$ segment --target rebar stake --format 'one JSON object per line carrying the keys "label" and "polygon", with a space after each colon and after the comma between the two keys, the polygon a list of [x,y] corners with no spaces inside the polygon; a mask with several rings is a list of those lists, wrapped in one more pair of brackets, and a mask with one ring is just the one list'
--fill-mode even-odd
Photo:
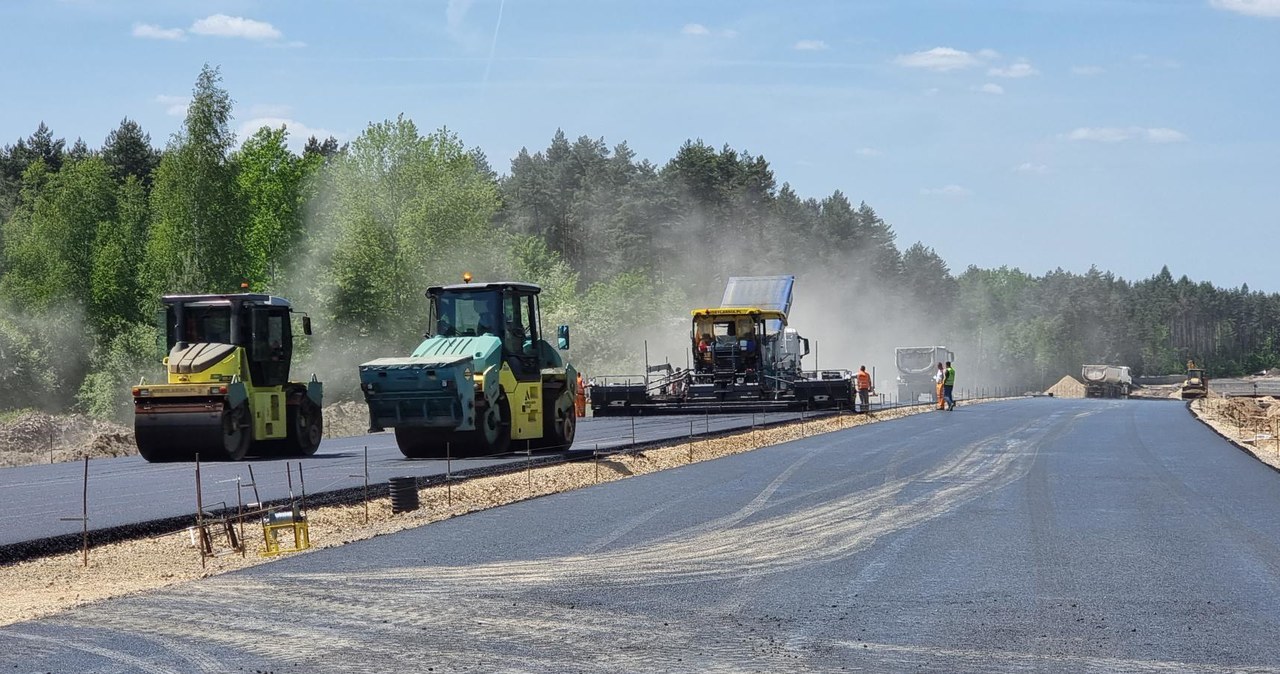
{"label": "rebar stake", "polygon": [[82,533],[82,551],[83,555],[82,566],[87,567],[88,539],[87,522],[88,524],[87,505],[87,485],[89,470],[89,455],[84,456],[84,473],[82,503],[82,520],[83,524]]}

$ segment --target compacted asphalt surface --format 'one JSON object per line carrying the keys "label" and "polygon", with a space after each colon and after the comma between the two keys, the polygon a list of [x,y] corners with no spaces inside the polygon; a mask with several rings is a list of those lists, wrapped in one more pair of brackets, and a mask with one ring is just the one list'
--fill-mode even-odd
{"label": "compacted asphalt surface", "polygon": [[817,436],[726,458],[524,502],[138,596],[100,602],[53,617],[0,628],[0,672],[426,672],[966,672],[1280,672],[1280,475],[1214,434],[1176,402],[1033,398],[959,407]]}
{"label": "compacted asphalt surface", "polygon": [[[399,452],[392,432],[325,440],[312,457],[201,464],[202,501],[206,510],[237,507],[238,502],[267,501],[361,487],[364,483],[366,446],[368,450],[368,476],[371,485],[386,484],[391,477],[435,475],[528,460],[522,451],[495,457],[454,460],[409,460]],[[90,531],[191,515],[193,524],[196,509],[195,469],[193,462],[149,464],[139,456],[90,460],[87,495]],[[0,469],[0,546],[82,532],[81,516],[86,492],[83,462],[63,463]],[[573,451],[611,450],[631,445],[719,432],[761,424],[801,419],[801,412],[662,416],[631,418],[608,417],[580,419]]]}

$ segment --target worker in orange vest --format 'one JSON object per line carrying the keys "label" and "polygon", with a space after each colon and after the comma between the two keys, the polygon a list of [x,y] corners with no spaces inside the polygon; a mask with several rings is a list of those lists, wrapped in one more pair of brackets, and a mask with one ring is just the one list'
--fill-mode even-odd
{"label": "worker in orange vest", "polygon": [[[861,412],[866,413],[870,411],[869,395],[874,391],[871,375],[866,370],[864,364],[856,374],[857,402],[861,402]],[[855,402],[855,413],[859,411]]]}
{"label": "worker in orange vest", "polygon": [[938,362],[937,367],[937,371],[934,376],[934,380],[936,387],[936,409],[941,411],[946,409],[946,405],[944,393],[945,370],[943,362]]}
{"label": "worker in orange vest", "polygon": [[575,407],[576,416],[581,417],[586,417],[586,398],[584,380],[580,371],[577,375],[576,384]]}

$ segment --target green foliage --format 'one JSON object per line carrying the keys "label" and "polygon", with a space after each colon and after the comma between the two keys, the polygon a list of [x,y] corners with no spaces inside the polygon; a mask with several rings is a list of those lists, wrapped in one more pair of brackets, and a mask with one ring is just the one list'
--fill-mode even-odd
{"label": "green foliage", "polygon": [[150,136],[144,132],[138,123],[126,117],[121,122],[120,126],[108,135],[101,151],[103,160],[110,168],[115,179],[122,182],[131,176],[140,181],[143,186],[149,189],[153,173],[159,162],[159,152],[151,145]]}
{"label": "green foliage", "polygon": [[92,417],[124,423],[130,422],[133,414],[133,403],[130,389],[144,378],[149,382],[163,381],[164,375],[159,346],[162,336],[158,327],[146,324],[131,324],[115,334],[93,350],[90,360],[91,371],[83,380],[76,395],[77,406]]}
{"label": "green foliage", "polygon": [[55,306],[38,313],[7,299],[0,301],[0,390],[5,392],[0,398],[0,409],[36,408],[48,411],[58,411],[70,407],[77,386],[87,372],[87,356],[92,346],[80,313],[74,305]]}
{"label": "green foliage", "polygon": [[413,122],[404,118],[370,125],[344,154],[335,157],[320,171],[318,190],[323,196],[314,218],[316,234],[312,242],[320,296],[335,324],[358,334],[412,335],[421,333],[425,303],[423,292],[429,284],[458,280],[464,270],[483,278],[504,264],[506,237],[494,231],[490,221],[497,208],[497,190],[454,134],[444,130],[422,137]]}
{"label": "green foliage", "polygon": [[24,175],[25,188],[19,209],[7,228],[4,256],[8,272],[5,276],[3,286],[6,293],[23,298],[28,305],[41,311],[69,301],[83,305],[90,299],[94,244],[99,227],[109,227],[116,217],[116,186],[105,164],[97,156],[68,163],[61,172],[50,175],[45,172],[43,160],[37,160]]}
{"label": "green foliage", "polygon": [[151,196],[152,218],[147,249],[149,287],[157,294],[164,292],[228,292],[237,289],[251,267],[245,255],[246,226],[245,205],[239,192],[235,166],[228,157],[236,140],[229,127],[232,104],[230,97],[219,85],[221,77],[217,69],[206,66],[198,78],[182,131],[174,135],[158,167]]}
{"label": "green foliage", "polygon": [[287,129],[263,127],[247,140],[235,157],[239,193],[245,204],[248,218],[248,229],[246,239],[246,275],[253,290],[278,286],[281,281],[281,266],[288,262],[287,253],[295,247],[302,233],[302,182],[308,167],[286,147]]}
{"label": "green foliage", "polygon": [[113,221],[100,221],[92,253],[92,268],[89,285],[89,312],[101,334],[112,334],[125,329],[132,323],[143,319],[155,301],[147,295],[141,281],[142,260],[138,253],[145,245],[149,211],[144,189],[140,180],[132,175],[128,175],[118,189],[116,200],[116,216]]}
{"label": "green foliage", "polygon": [[591,286],[581,300],[577,320],[573,327],[575,333],[572,361],[583,371],[592,376],[596,374],[637,374],[643,371],[643,356],[646,339],[685,341],[688,328],[688,299],[680,290],[667,285],[655,283],[650,275],[639,272],[628,272]]}

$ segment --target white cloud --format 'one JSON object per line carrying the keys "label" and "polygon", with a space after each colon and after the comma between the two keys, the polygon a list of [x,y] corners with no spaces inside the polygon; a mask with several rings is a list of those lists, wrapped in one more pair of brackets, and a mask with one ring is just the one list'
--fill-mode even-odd
{"label": "white cloud", "polygon": [[1251,16],[1273,18],[1280,18],[1280,0],[1210,0],[1210,5],[1215,8]]}
{"label": "white cloud", "polygon": [[1076,75],[1083,76],[1091,76],[1100,74],[1104,71],[1103,67],[1091,65],[1084,65],[1082,66],[1074,66],[1071,68],[1071,72]]}
{"label": "white cloud", "polygon": [[1015,172],[1027,174],[1043,174],[1047,172],[1048,168],[1046,165],[1029,162],[1025,162],[1013,168]]}
{"label": "white cloud", "polygon": [[142,38],[176,41],[185,39],[185,31],[180,28],[165,28],[151,24],[135,24],[132,31],[132,36]]}
{"label": "white cloud", "polygon": [[1081,127],[1073,130],[1065,135],[1068,140],[1113,143],[1137,140],[1153,143],[1168,143],[1181,142],[1187,140],[1186,135],[1174,129],[1166,128],[1148,128],[1133,126],[1131,127]]}
{"label": "white cloud", "polygon": [[1068,140],[1079,141],[1086,141],[1110,143],[1120,142],[1132,139],[1132,132],[1128,129],[1113,127],[1082,127],[1072,130],[1067,136]]}
{"label": "white cloud", "polygon": [[883,155],[883,151],[869,147],[864,147],[855,150],[855,154],[865,157],[878,157]]}
{"label": "white cloud", "polygon": [[910,54],[904,54],[893,61],[904,68],[922,68],[944,72],[951,70],[959,70],[977,65],[978,59],[968,52],[948,47],[935,47],[927,51],[920,51]]}
{"label": "white cloud", "polygon": [[191,99],[187,96],[177,96],[161,94],[156,96],[154,101],[162,105],[166,106],[166,114],[172,116],[185,116]]}
{"label": "white cloud", "polygon": [[1176,130],[1167,128],[1151,128],[1143,130],[1142,136],[1146,141],[1154,143],[1165,143],[1182,142],[1188,139],[1186,135]]}
{"label": "white cloud", "polygon": [[275,104],[255,104],[250,107],[248,114],[249,118],[284,118],[289,116],[292,110],[291,106]]}
{"label": "white cloud", "polygon": [[954,184],[950,184],[939,188],[921,188],[920,193],[926,196],[940,196],[957,198],[970,196],[973,193],[968,189]]}
{"label": "white cloud", "polygon": [[972,88],[972,91],[990,94],[999,95],[1004,93],[1003,87],[997,84],[991,83],[986,83],[980,86],[976,86]]}
{"label": "white cloud", "polygon": [[903,67],[926,69],[941,72],[970,68],[979,65],[982,61],[997,57],[998,53],[993,50],[983,49],[975,54],[947,47],[936,47],[931,49],[898,56],[893,62]]}
{"label": "white cloud", "polygon": [[1039,74],[1039,71],[1034,68],[1029,62],[1021,61],[1012,64],[1006,67],[996,67],[989,69],[987,73],[989,76],[1014,79],[1027,77]]}
{"label": "white cloud", "polygon": [[247,139],[264,126],[277,129],[284,125],[288,131],[287,145],[296,152],[300,152],[305,146],[307,140],[313,135],[322,141],[332,135],[340,141],[344,140],[345,134],[322,128],[314,128],[290,118],[270,116],[263,116],[250,119],[239,126],[238,134],[241,139]]}
{"label": "white cloud", "polygon": [[805,39],[799,41],[794,44],[793,48],[797,50],[811,50],[815,51],[828,49],[828,45],[822,40]]}
{"label": "white cloud", "polygon": [[223,37],[236,37],[254,40],[273,40],[281,38],[283,34],[269,23],[238,17],[234,17],[221,14],[215,14],[195,22],[189,31],[196,34]]}
{"label": "white cloud", "polygon": [[980,59],[987,60],[998,58],[1000,54],[996,50],[985,48],[978,51],[977,55]]}

